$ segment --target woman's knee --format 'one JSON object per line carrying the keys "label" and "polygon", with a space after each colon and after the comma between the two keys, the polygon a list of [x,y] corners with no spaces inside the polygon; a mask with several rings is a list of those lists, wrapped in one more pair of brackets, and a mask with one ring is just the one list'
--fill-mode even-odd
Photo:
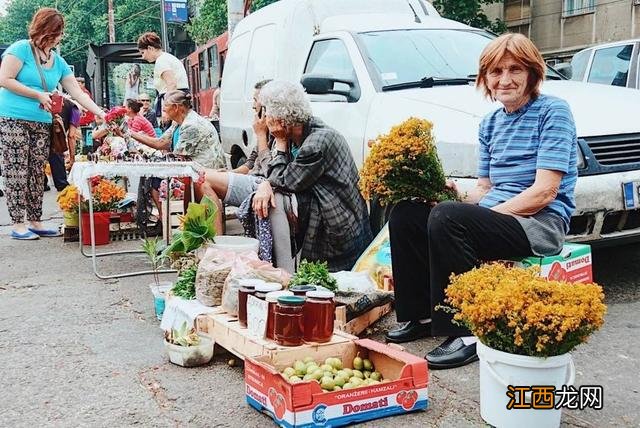
{"label": "woman's knee", "polygon": [[416,230],[420,225],[424,226],[424,222],[426,222],[426,217],[428,208],[426,205],[410,201],[399,201],[392,209],[389,218],[388,224],[390,232],[393,233]]}
{"label": "woman's knee", "polygon": [[460,216],[464,214],[464,203],[453,201],[445,201],[437,204],[431,211],[428,221],[428,229],[430,233],[451,227]]}

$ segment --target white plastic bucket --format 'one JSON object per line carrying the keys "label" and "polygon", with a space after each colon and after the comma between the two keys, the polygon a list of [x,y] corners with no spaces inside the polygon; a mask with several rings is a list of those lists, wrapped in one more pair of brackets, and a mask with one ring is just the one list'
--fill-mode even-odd
{"label": "white plastic bucket", "polygon": [[[498,351],[477,342],[477,350],[480,366],[480,398],[481,416],[487,423],[496,427],[541,428],[559,427],[561,417],[561,409],[506,409],[510,399],[506,394],[509,386],[555,386],[556,390],[565,385],[572,385],[575,379],[575,368],[570,354],[566,354],[547,358],[522,356]],[[527,393],[525,397],[525,403],[531,403],[531,394]],[[516,399],[520,398],[516,391]]]}
{"label": "white plastic bucket", "polygon": [[224,250],[234,251],[237,252],[250,251],[258,253],[259,246],[259,242],[257,239],[240,236],[221,235],[215,237],[213,243],[208,244],[208,247]]}

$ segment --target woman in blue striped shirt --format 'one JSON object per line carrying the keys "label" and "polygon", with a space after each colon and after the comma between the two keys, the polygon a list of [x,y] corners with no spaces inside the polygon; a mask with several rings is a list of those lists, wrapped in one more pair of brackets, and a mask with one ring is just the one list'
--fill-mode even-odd
{"label": "woman in blue striped shirt", "polygon": [[[387,341],[404,342],[427,336],[450,336],[447,340],[425,356],[431,369],[443,369],[461,366],[477,360],[475,339],[468,330],[451,323],[451,314],[433,310],[436,305],[443,303],[450,273],[459,274],[469,270],[483,261],[538,255],[553,255],[561,251],[575,204],[573,193],[577,177],[577,144],[575,124],[568,104],[560,99],[540,94],[540,89],[545,73],[545,64],[538,50],[528,38],[520,34],[506,34],[492,41],[482,53],[476,85],[491,100],[500,102],[503,107],[489,114],[480,124],[478,179],[476,188],[468,194],[460,195],[461,202],[447,202],[436,205],[407,201],[398,204],[391,214],[389,224],[397,319],[402,325],[387,333]],[[455,189],[453,181],[448,184]]]}

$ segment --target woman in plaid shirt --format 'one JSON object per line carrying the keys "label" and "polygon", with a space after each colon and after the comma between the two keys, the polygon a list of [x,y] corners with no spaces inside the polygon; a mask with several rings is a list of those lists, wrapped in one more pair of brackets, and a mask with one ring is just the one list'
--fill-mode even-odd
{"label": "woman in plaid shirt", "polygon": [[[310,105],[301,84],[282,81],[272,81],[263,87],[260,93],[260,104],[264,106],[270,134],[275,138],[275,153],[269,167],[267,180],[260,184],[253,200],[253,211],[261,217],[268,217],[271,208],[277,206],[274,191],[295,194],[298,205],[298,228],[295,241],[301,250],[301,257],[311,261],[327,261],[330,271],[349,270],[370,242],[372,238],[366,204],[357,187],[359,175],[345,138],[335,130],[325,125],[320,119],[313,117]],[[288,235],[279,234],[274,229],[274,240],[288,239]]]}

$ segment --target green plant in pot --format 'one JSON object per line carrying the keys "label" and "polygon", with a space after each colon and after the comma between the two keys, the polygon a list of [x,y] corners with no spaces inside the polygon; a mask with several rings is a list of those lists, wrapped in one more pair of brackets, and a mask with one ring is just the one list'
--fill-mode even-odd
{"label": "green plant in pot", "polygon": [[169,281],[160,281],[158,269],[163,265],[165,258],[161,251],[163,245],[161,237],[143,239],[142,248],[148,258],[152,268],[154,282],[149,286],[154,297],[154,307],[157,318],[161,321],[165,307],[165,300],[166,292],[170,290],[173,284]]}
{"label": "green plant in pot", "polygon": [[142,249],[148,258],[152,268],[154,281],[157,287],[160,285],[158,270],[162,265],[165,258],[164,254],[161,251],[162,244],[162,239],[158,237],[148,238],[144,239],[142,245]]}
{"label": "green plant in pot", "polygon": [[211,359],[213,355],[213,342],[209,338],[198,335],[194,328],[189,328],[185,320],[180,328],[167,330],[164,335],[165,339],[165,346],[171,362],[184,367],[192,367],[202,365],[208,363]]}

